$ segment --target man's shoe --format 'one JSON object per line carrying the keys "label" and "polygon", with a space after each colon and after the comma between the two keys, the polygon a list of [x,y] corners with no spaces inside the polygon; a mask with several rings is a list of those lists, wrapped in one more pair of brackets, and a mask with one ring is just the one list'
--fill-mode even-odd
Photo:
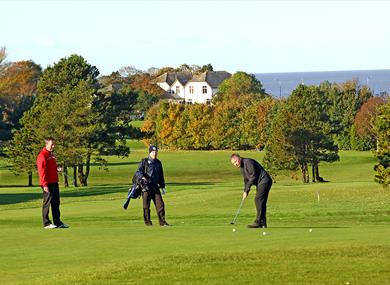
{"label": "man's shoe", "polygon": [[165,220],[164,222],[159,225],[161,226],[170,226]]}
{"label": "man's shoe", "polygon": [[49,225],[44,226],[44,229],[52,229],[57,228],[57,226],[53,224],[49,224]]}
{"label": "man's shoe", "polygon": [[58,228],[69,228],[69,225],[65,224],[63,224],[57,227]]}
{"label": "man's shoe", "polygon": [[144,225],[148,226],[152,226],[152,222],[150,221],[144,223],[146,224]]}
{"label": "man's shoe", "polygon": [[261,225],[257,223],[254,223],[247,226],[249,228],[261,228]]}
{"label": "man's shoe", "polygon": [[267,228],[267,224],[266,220],[260,220],[260,224],[259,222],[261,228]]}

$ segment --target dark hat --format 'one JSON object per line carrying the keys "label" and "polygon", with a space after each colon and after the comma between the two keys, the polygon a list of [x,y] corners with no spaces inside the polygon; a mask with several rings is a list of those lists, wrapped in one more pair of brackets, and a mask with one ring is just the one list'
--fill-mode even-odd
{"label": "dark hat", "polygon": [[149,153],[151,153],[153,151],[158,151],[158,150],[157,146],[153,145],[150,145],[149,148]]}

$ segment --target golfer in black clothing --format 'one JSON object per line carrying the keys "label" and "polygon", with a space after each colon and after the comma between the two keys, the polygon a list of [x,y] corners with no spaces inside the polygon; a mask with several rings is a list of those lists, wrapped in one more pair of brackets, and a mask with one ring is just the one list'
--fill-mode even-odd
{"label": "golfer in black clothing", "polygon": [[156,146],[151,145],[149,148],[149,157],[142,160],[140,164],[136,173],[137,180],[143,180],[142,184],[147,185],[142,189],[143,207],[143,212],[145,225],[149,226],[153,225],[150,216],[150,203],[152,199],[154,203],[156,208],[160,226],[169,226],[165,219],[165,207],[160,190],[161,188],[164,195],[166,192],[165,187],[165,183],[162,164],[157,158],[157,154],[158,150]]}
{"label": "golfer in black clothing", "polygon": [[253,224],[248,225],[249,228],[267,228],[266,215],[266,206],[269,192],[271,188],[272,184],[272,179],[268,173],[265,170],[256,160],[248,158],[244,158],[237,154],[231,154],[231,163],[240,169],[242,175],[245,183],[243,195],[243,201],[248,196],[250,189],[252,185],[256,185],[256,195],[254,200],[256,205],[257,213],[256,218]]}

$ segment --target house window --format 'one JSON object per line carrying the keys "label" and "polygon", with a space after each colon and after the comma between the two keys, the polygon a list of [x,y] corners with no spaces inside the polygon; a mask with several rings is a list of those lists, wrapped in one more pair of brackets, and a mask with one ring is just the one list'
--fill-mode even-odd
{"label": "house window", "polygon": [[189,86],[189,92],[190,94],[194,94],[194,86]]}
{"label": "house window", "polygon": [[192,99],[189,99],[187,100],[186,101],[187,104],[192,104]]}
{"label": "house window", "polygon": [[211,99],[206,99],[206,104],[209,105],[211,104]]}
{"label": "house window", "polygon": [[176,86],[176,94],[180,94],[180,86]]}
{"label": "house window", "polygon": [[207,86],[202,86],[202,94],[207,94]]}

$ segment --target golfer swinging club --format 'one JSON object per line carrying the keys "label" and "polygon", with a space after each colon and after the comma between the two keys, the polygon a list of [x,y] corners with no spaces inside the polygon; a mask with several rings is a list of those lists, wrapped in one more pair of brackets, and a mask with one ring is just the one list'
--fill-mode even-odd
{"label": "golfer swinging club", "polygon": [[250,189],[251,185],[256,185],[256,195],[254,200],[256,205],[257,213],[256,218],[253,224],[248,225],[248,228],[267,228],[266,215],[266,206],[269,192],[271,188],[272,184],[272,179],[262,166],[257,161],[253,159],[240,157],[240,155],[235,153],[231,155],[231,163],[235,166],[239,168],[244,179],[244,190],[242,199],[244,200],[248,196]]}

